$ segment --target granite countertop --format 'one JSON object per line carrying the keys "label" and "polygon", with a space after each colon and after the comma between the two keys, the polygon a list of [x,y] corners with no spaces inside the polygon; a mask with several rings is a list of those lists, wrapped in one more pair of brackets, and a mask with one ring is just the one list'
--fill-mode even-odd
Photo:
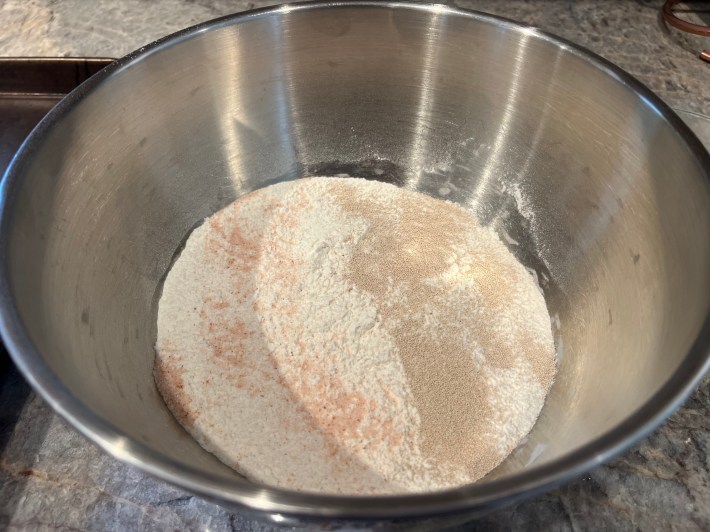
{"label": "granite countertop", "polygon": [[[104,454],[60,419],[29,387],[11,366],[0,369],[0,529],[124,530],[131,529],[267,530],[271,528],[158,481]],[[685,405],[647,439],[609,464],[560,489],[494,513],[460,530],[507,530],[513,528],[556,530],[606,529],[622,530],[653,529],[710,530],[710,379],[706,379]],[[675,108],[710,115],[710,66],[696,58],[701,41],[664,28],[658,16],[662,1],[570,0],[512,0],[472,0],[453,3],[532,24],[587,47],[637,76]],[[274,3],[225,0],[99,0],[90,3],[83,0],[0,0],[0,56],[91,56],[118,57],[157,38],[193,24],[230,13]]]}

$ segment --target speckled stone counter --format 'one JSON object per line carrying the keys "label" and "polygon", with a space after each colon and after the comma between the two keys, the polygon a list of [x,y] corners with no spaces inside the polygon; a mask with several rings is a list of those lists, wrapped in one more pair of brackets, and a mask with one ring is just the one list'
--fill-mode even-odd
{"label": "speckled stone counter", "polygon": [[[155,530],[176,529],[205,530],[270,530],[272,528],[171,487],[111,458],[73,430],[39,399],[11,366],[0,366],[0,529],[27,530]],[[646,440],[611,463],[558,490],[496,512],[459,530],[541,529],[546,530],[655,530],[659,529],[710,530],[710,379],[706,379],[684,406]],[[461,7],[474,8],[531,24],[588,47],[638,77],[675,108],[710,115],[710,66],[695,57],[702,41],[665,29],[658,16],[661,1],[537,0],[501,2],[494,0],[454,2]],[[157,38],[193,24],[230,13],[273,3],[220,0],[96,0],[0,0],[0,56],[99,56],[118,57]]]}

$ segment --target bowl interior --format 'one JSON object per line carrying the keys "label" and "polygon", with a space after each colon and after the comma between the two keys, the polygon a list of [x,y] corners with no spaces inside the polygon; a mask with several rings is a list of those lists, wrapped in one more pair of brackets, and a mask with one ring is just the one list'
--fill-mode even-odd
{"label": "bowl interior", "polygon": [[[129,59],[72,95],[32,139],[11,172],[4,216],[9,285],[21,324],[42,360],[71,394],[121,433],[126,442],[136,441],[173,460],[209,474],[228,475],[235,492],[248,483],[204,451],[176,423],[157,392],[152,377],[157,301],[161,282],[177,249],[195,224],[244,193],[275,182],[310,175],[347,175],[384,180],[463,204],[503,235],[518,258],[538,274],[553,321],[560,363],[558,376],[539,420],[528,440],[489,477],[507,477],[563,456],[609,432],[647,402],[684,360],[708,313],[710,286],[710,203],[706,168],[662,109],[614,73],[573,48],[526,29],[496,19],[434,7],[361,5],[357,6],[282,8],[212,24],[207,31],[193,30]],[[45,379],[46,367],[34,361],[25,370]]]}

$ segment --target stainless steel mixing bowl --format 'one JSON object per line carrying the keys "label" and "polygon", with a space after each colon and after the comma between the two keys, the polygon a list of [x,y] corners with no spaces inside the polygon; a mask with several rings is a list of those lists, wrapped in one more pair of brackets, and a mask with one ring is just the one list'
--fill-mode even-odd
{"label": "stainless steel mixing bowl", "polygon": [[[367,2],[284,6],[222,19],[178,33],[121,59],[73,92],[41,123],[21,149],[3,182],[0,233],[2,300],[2,334],[17,365],[38,392],[75,427],[114,456],[198,494],[231,506],[287,516],[386,517],[481,511],[545,489],[576,476],[618,453],[660,423],[689,393],[708,366],[710,286],[710,161],[706,151],[672,111],[638,82],[605,61],[569,43],[501,19],[440,6]],[[561,368],[541,417],[525,444],[483,482],[442,493],[361,499],[295,493],[249,483],[204,451],[178,426],[157,393],[151,375],[158,291],[173,256],[193,225],[244,193],[277,181],[310,175],[343,173],[389,181],[464,204],[503,235],[519,258],[539,275],[554,322]]]}

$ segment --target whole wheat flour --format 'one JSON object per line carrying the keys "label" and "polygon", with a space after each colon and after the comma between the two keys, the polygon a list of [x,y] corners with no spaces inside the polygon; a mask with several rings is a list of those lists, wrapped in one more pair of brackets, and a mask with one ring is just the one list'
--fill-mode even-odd
{"label": "whole wheat flour", "polygon": [[254,481],[297,490],[347,494],[373,494],[433,491],[478,480],[501,462],[529,432],[537,418],[555,374],[555,356],[549,315],[537,284],[491,230],[477,226],[474,216],[459,206],[379,182],[347,178],[309,178],[270,186],[242,197],[208,219],[192,233],[166,279],[159,304],[155,375],[159,390],[176,418],[206,450]]}

